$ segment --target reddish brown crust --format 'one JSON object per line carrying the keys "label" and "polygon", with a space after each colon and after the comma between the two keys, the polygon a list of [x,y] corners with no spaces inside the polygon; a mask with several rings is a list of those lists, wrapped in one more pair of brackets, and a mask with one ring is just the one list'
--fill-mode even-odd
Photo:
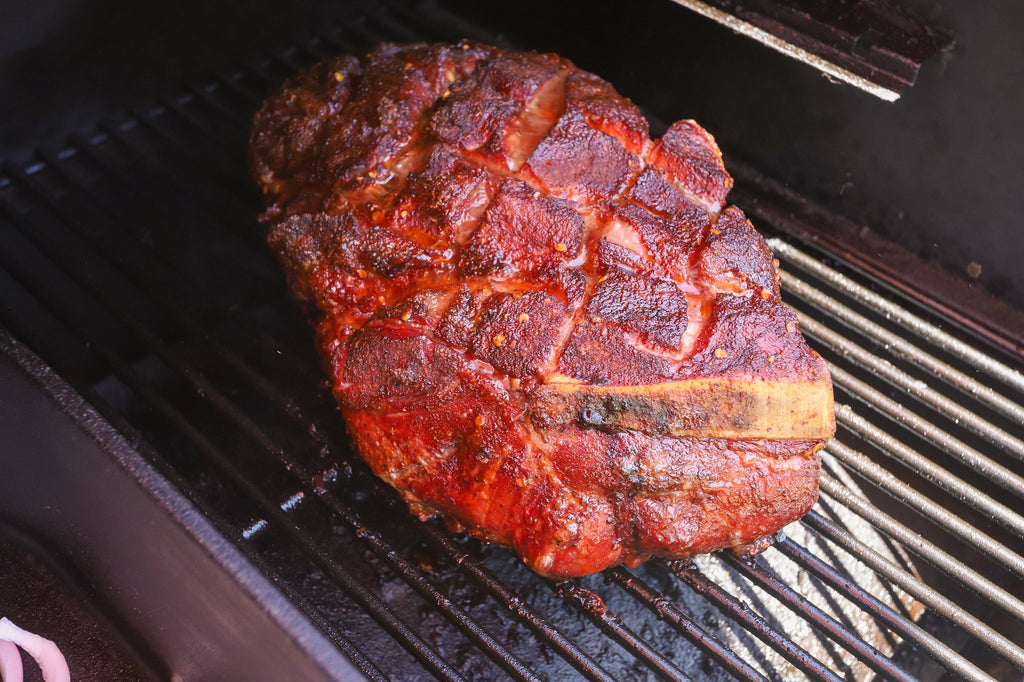
{"label": "reddish brown crust", "polygon": [[458,267],[464,275],[475,276],[535,278],[540,271],[553,263],[570,261],[580,256],[585,228],[584,221],[571,202],[556,197],[540,195],[534,188],[519,180],[507,179],[500,184],[480,224],[461,251]]}
{"label": "reddish brown crust", "polygon": [[731,183],[713,139],[691,120],[674,124],[660,140],[651,142],[643,115],[606,82],[553,55],[509,53],[482,45],[383,45],[368,56],[333,59],[287,81],[258,112],[252,137],[253,173],[266,194],[270,240],[296,293],[319,308],[318,340],[356,447],[377,474],[397,488],[421,517],[438,516],[483,538],[510,545],[538,572],[557,577],[587,574],[620,562],[635,564],[649,556],[677,557],[753,543],[806,512],[817,496],[818,441],[678,438],[593,424],[532,421],[534,388],[552,381],[629,386],[711,377],[823,385],[828,371],[799,335],[793,313],[782,306],[772,254],[739,210],[722,206]]}

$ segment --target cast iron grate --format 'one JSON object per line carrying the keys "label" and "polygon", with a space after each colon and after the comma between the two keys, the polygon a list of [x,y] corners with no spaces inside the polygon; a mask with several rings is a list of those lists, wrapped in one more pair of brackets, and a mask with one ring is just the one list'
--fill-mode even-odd
{"label": "cast iron grate", "polygon": [[833,367],[840,436],[827,448],[820,505],[760,557],[747,562],[722,554],[686,562],[657,562],[561,584],[539,579],[506,552],[410,519],[397,497],[350,455],[303,316],[291,300],[254,219],[260,203],[246,175],[246,137],[250,115],[267,89],[311,61],[385,40],[487,38],[443,15],[412,17],[394,8],[367,13],[341,28],[242,60],[238,69],[125,117],[24,167],[6,163],[0,176],[0,322],[40,355],[142,449],[370,678],[636,679],[940,679],[948,672],[967,679],[987,679],[1024,671],[1024,518],[1020,513],[1024,375],[976,345],[943,332],[933,312],[892,304],[891,293],[830,256],[779,232],[771,242],[783,265],[785,296],[800,313],[804,331]]}

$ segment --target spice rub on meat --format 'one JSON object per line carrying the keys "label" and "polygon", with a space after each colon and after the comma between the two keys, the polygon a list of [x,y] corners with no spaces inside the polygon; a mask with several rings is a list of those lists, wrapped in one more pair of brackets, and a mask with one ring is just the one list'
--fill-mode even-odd
{"label": "spice rub on meat", "polygon": [[751,546],[805,513],[816,501],[820,445],[834,433],[831,384],[825,365],[801,337],[794,314],[782,304],[773,254],[739,209],[724,204],[731,182],[713,138],[693,121],[680,121],[653,142],[641,112],[603,80],[554,55],[513,52],[468,43],[453,45],[383,45],[368,55],[340,57],[317,65],[284,83],[258,111],[252,136],[253,174],[267,198],[264,221],[294,293],[315,307],[318,341],[344,418],[358,451],[378,476],[397,488],[420,518],[443,516],[452,527],[513,548],[536,572],[553,577],[581,576],[617,564]]}

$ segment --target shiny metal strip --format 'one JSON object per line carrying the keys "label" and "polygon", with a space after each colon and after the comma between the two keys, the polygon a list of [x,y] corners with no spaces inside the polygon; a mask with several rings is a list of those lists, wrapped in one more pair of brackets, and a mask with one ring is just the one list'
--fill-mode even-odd
{"label": "shiny metal strip", "polygon": [[831,542],[844,549],[878,574],[904,590],[938,613],[983,642],[992,650],[1024,671],[1024,650],[982,622],[953,602],[903,569],[893,564],[880,554],[816,512],[811,511],[803,522],[820,533]]}
{"label": "shiny metal strip", "polygon": [[915,532],[876,507],[827,474],[823,474],[820,480],[820,488],[823,493],[870,523],[877,529],[952,577],[960,583],[1024,623],[1024,602],[1000,587]]}
{"label": "shiny metal strip", "polygon": [[943,449],[946,454],[954,457],[1018,496],[1024,497],[1024,479],[1013,471],[997,463],[974,448],[967,445],[872,387],[832,363],[828,363],[834,383],[865,402],[873,409],[897,423]]}
{"label": "shiny metal strip", "polygon": [[956,516],[943,506],[932,501],[870,460],[868,457],[833,439],[826,447],[827,452],[870,480],[895,499],[916,510],[924,516],[959,539],[993,558],[1018,575],[1024,578],[1024,558],[982,532],[972,525]]}
{"label": "shiny metal strip", "polygon": [[[884,679],[905,682],[914,679],[864,637],[851,625],[848,617],[839,618],[832,611],[823,609],[808,598],[805,592],[782,578],[778,570],[763,555],[753,560],[743,560],[728,552],[721,552],[714,555],[719,563],[733,569],[750,584],[757,587],[816,630],[822,633]],[[852,594],[860,589],[854,580],[847,584],[848,590],[837,589],[837,593],[847,597],[851,603],[856,604]],[[854,678],[854,673],[847,667],[846,671],[835,669],[847,679]],[[793,541],[785,538],[773,547],[777,550],[784,543]]]}
{"label": "shiny metal strip", "polygon": [[854,281],[794,246],[778,238],[771,238],[768,243],[777,256],[786,259],[835,286],[862,303],[868,305],[941,349],[958,357],[1024,394],[1024,375],[1005,364],[964,342]]}
{"label": "shiny metal strip", "polygon": [[873,354],[805,314],[797,312],[802,331],[820,341],[832,350],[905,391],[947,418],[983,437],[1024,461],[1024,442],[933,389],[925,382],[914,378],[891,363]]}
{"label": "shiny metal strip", "polygon": [[790,273],[782,270],[781,281],[784,289],[797,295],[804,301],[866,336],[875,340],[894,356],[905,359],[935,375],[950,385],[995,411],[1019,423],[1024,423],[1024,406],[1007,397],[922,350],[905,338],[893,333],[863,316]]}
{"label": "shiny metal strip", "polygon": [[900,98],[901,93],[895,90],[876,83],[818,55],[802,48],[748,22],[699,0],[673,0],[679,4],[785,55],[809,65],[832,77],[843,81],[888,102],[893,102]]}
{"label": "shiny metal strip", "polygon": [[865,440],[877,446],[882,454],[889,456],[964,502],[970,506],[984,513],[1019,536],[1024,537],[1024,516],[1012,510],[977,488],[963,481],[901,441],[857,414],[850,406],[839,404],[836,408],[841,424]]}
{"label": "shiny metal strip", "polygon": [[844,572],[837,569],[788,537],[775,544],[775,548],[809,573],[817,577],[853,603],[902,636],[913,640],[915,645],[960,678],[975,681],[989,681],[994,679],[944,642],[912,621],[895,612],[876,597],[857,586],[849,583]]}

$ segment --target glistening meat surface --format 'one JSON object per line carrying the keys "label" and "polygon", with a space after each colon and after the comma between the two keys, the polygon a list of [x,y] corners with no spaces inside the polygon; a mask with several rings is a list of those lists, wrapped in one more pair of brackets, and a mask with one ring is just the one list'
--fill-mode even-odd
{"label": "glistening meat surface", "polygon": [[287,81],[261,106],[252,135],[253,173],[265,193],[270,240],[296,295],[314,304],[318,341],[354,444],[376,474],[399,490],[420,518],[443,516],[450,526],[511,547],[537,572],[553,577],[580,576],[617,564],[751,546],[807,512],[817,498],[818,448],[834,431],[831,384],[823,361],[804,344],[793,313],[781,304],[776,267],[768,247],[739,210],[724,204],[731,182],[712,137],[692,121],[679,121],[655,142],[640,111],[606,82],[559,57],[463,44],[383,46],[368,55],[338,57]]}

